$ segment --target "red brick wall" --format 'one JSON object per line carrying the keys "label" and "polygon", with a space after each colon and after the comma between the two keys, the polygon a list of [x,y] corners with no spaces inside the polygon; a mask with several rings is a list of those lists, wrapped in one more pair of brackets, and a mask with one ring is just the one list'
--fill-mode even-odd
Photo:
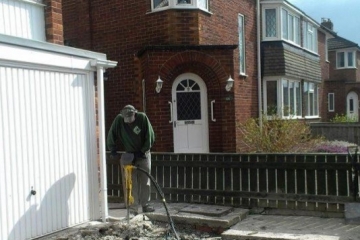
{"label": "red brick wall", "polygon": [[[88,1],[63,0],[65,30],[65,38],[76,47],[89,49],[107,54],[108,59],[118,61],[118,67],[109,70],[109,80],[105,82],[106,128],[108,129],[113,119],[123,106],[130,103],[142,111],[142,80],[145,79],[146,89],[147,113],[154,127],[157,137],[153,151],[173,151],[172,129],[168,125],[169,115],[169,107],[168,102],[171,98],[171,89],[172,83],[179,74],[190,71],[202,77],[208,87],[208,109],[210,109],[210,101],[216,98],[215,111],[217,122],[212,124],[209,117],[210,151],[215,152],[219,151],[233,152],[238,150],[241,136],[236,126],[239,121],[258,116],[258,104],[256,44],[256,23],[255,0],[228,0],[224,1],[210,0],[212,14],[196,10],[172,10],[150,13],[150,0],[140,0],[134,1],[116,0],[102,1],[98,0]],[[183,58],[176,62],[171,60],[179,52],[175,50],[166,50],[154,52],[146,51],[143,55],[138,56],[139,51],[147,46],[170,46],[209,45],[238,45],[238,13],[245,15],[246,55],[246,67],[247,77],[239,77],[239,56],[238,49],[227,50],[221,49],[190,51],[184,49],[179,56]],[[158,75],[164,70],[163,65],[167,66],[167,74],[160,75],[164,82],[164,86],[161,94],[154,94],[155,82]],[[235,86],[229,94],[224,88],[230,74],[235,81]],[[203,56],[194,61],[194,56]],[[211,61],[217,62],[215,68]]]}
{"label": "red brick wall", "polygon": [[63,34],[63,27],[62,8],[62,4],[61,0],[45,0],[44,3],[46,5],[45,10],[45,16],[46,38],[48,42],[49,42],[58,44],[63,45],[64,41]]}

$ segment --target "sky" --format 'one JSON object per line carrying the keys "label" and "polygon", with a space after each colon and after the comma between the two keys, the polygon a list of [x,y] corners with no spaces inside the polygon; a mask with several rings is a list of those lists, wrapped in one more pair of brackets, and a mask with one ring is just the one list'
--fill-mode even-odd
{"label": "sky", "polygon": [[320,23],[322,18],[326,18],[330,19],[333,24],[333,31],[337,33],[339,36],[356,43],[360,46],[360,0],[289,0],[287,1],[294,5],[317,22]]}

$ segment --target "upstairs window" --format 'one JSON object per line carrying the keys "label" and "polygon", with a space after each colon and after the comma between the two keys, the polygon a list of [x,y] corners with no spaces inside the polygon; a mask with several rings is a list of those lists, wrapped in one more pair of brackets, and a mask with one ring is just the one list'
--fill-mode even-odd
{"label": "upstairs window", "polygon": [[282,22],[282,39],[292,42],[298,45],[300,45],[300,19],[299,17],[292,14],[288,11],[286,9],[282,9],[282,16],[281,14]]}
{"label": "upstairs window", "polygon": [[276,38],[277,36],[277,23],[276,25],[277,20],[276,13],[276,9],[265,9],[264,13],[265,15],[265,25],[264,23],[265,29],[265,38]]}
{"label": "upstairs window", "polygon": [[46,41],[45,23],[44,10],[45,5],[42,2],[42,0],[14,0],[8,1],[0,0],[0,34],[8,35],[23,38],[39,41]]}
{"label": "upstairs window", "polygon": [[311,23],[307,22],[303,22],[303,30],[304,48],[310,51],[317,53],[318,49],[317,42],[317,30]]}
{"label": "upstairs window", "polygon": [[262,40],[267,41],[276,41],[283,40],[288,42],[294,45],[299,46],[303,43],[302,47],[307,50],[316,53],[318,52],[318,44],[317,27],[315,23],[311,22],[303,21],[301,17],[304,17],[305,21],[307,17],[302,15],[298,12],[289,6],[281,4],[277,4],[273,3],[265,4],[266,1],[263,1],[262,16]]}
{"label": "upstairs window", "polygon": [[194,9],[199,9],[207,11],[209,11],[208,2],[208,0],[151,0],[152,2],[152,10],[155,11],[176,8],[187,9],[185,8]]}
{"label": "upstairs window", "polygon": [[353,51],[338,51],[336,54],[336,65],[338,69],[341,68],[354,68],[355,66],[355,52]]}

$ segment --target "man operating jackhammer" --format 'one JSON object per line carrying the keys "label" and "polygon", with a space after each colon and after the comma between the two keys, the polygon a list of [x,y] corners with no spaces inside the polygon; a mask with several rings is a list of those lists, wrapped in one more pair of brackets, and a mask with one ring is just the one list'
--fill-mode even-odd
{"label": "man operating jackhammer", "polygon": [[[108,134],[107,141],[107,148],[111,151],[110,156],[113,160],[117,158],[117,143],[118,139],[123,145],[125,150],[120,159],[121,167],[123,170],[124,165],[130,165],[130,164],[147,171],[150,175],[151,169],[151,155],[150,150],[155,140],[155,135],[151,124],[145,113],[137,111],[133,105],[126,105],[116,117],[113,122]],[[142,212],[153,212],[154,208],[149,204],[150,198],[150,179],[146,174],[134,168],[133,168],[131,176],[132,184],[130,193],[134,202],[129,205],[129,199],[125,199],[126,206],[130,212],[130,219],[138,214],[139,204],[142,208]],[[124,177],[123,175],[123,186],[125,186]],[[127,198],[130,195],[124,194]]]}

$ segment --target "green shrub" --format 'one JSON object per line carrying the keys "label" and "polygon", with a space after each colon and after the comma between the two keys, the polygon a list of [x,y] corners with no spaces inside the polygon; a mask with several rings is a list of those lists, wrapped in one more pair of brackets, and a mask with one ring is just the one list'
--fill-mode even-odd
{"label": "green shrub", "polygon": [[321,141],[321,138],[316,138],[312,137],[310,128],[304,121],[298,120],[284,120],[274,116],[269,120],[264,117],[261,128],[259,124],[259,119],[252,118],[243,123],[238,125],[239,128],[243,136],[240,152],[264,152],[268,153],[295,152],[305,151],[313,147],[316,142]]}
{"label": "green shrub", "polygon": [[335,117],[330,120],[330,122],[337,123],[355,122],[357,122],[357,121],[356,117],[348,117],[347,115],[343,114],[336,114]]}

